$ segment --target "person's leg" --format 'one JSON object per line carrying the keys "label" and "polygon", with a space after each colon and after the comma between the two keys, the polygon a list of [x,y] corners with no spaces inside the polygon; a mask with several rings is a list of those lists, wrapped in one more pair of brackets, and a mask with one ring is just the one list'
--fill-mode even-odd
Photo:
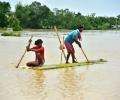
{"label": "person's leg", "polygon": [[70,55],[70,53],[68,53],[67,56],[66,63],[70,63],[68,62]]}
{"label": "person's leg", "polygon": [[73,45],[71,45],[71,53],[72,59],[72,63],[78,63],[74,60],[76,59],[75,55],[75,51]]}
{"label": "person's leg", "polygon": [[30,67],[42,66],[44,63],[44,61],[43,61],[41,56],[40,53],[37,53],[37,55],[38,61],[32,61],[27,63],[26,65]]}
{"label": "person's leg", "polygon": [[72,58],[72,63],[77,63],[77,61],[75,59],[74,54],[71,54]]}
{"label": "person's leg", "polygon": [[25,64],[29,67],[34,67],[39,65],[33,61],[32,61]]}
{"label": "person's leg", "polygon": [[72,62],[75,63],[75,51],[73,45],[67,42],[65,42],[65,45],[68,53],[67,56],[66,62],[67,64],[70,56],[71,54],[72,57]]}
{"label": "person's leg", "polygon": [[71,49],[71,45],[67,42],[66,42],[64,43],[67,50],[68,55],[67,53],[66,63],[69,63],[69,59],[71,52],[70,54],[71,50],[70,47]]}

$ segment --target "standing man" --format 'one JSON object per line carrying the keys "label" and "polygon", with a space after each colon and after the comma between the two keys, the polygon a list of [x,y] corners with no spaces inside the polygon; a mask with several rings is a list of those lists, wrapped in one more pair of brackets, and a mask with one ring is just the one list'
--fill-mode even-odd
{"label": "standing man", "polygon": [[75,58],[76,60],[75,56],[75,52],[74,48],[72,44],[75,42],[77,45],[78,43],[78,45],[81,49],[81,45],[80,41],[82,38],[81,37],[81,33],[83,30],[83,26],[79,26],[76,30],[73,31],[68,33],[67,37],[65,39],[65,44],[67,51],[68,54],[67,55],[66,63],[70,63],[68,61],[71,54],[72,58],[72,63],[76,63]]}

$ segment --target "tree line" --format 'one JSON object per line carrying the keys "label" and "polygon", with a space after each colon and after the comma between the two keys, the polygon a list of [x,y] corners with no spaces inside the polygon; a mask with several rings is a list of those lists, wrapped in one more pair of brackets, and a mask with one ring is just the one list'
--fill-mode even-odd
{"label": "tree line", "polygon": [[115,17],[96,16],[95,17],[95,13],[91,13],[90,15],[85,16],[80,13],[81,12],[76,13],[71,11],[68,10],[70,9],[62,9],[54,8],[52,12],[46,5],[41,5],[41,3],[36,1],[33,2],[29,5],[22,5],[20,2],[16,5],[14,13],[12,10],[11,12],[11,7],[9,3],[10,2],[1,2],[0,0],[0,27],[3,28],[8,27],[12,27],[14,31],[15,30],[21,30],[25,28],[40,29],[51,29],[55,26],[62,29],[74,29],[79,25],[84,25],[84,28],[87,30],[100,30],[111,29],[112,27],[112,25],[120,25],[120,15],[119,15]]}

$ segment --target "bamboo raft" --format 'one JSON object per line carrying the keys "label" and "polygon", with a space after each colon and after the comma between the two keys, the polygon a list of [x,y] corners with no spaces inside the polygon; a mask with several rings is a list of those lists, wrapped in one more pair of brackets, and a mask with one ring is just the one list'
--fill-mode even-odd
{"label": "bamboo raft", "polygon": [[105,59],[99,59],[97,60],[91,60],[88,62],[84,61],[79,63],[75,63],[63,64],[55,64],[49,65],[45,65],[41,67],[42,66],[31,67],[33,66],[29,67],[25,65],[26,66],[20,66],[20,68],[27,69],[40,70],[44,70],[57,69],[64,68],[73,67],[77,67],[89,65],[97,64],[101,64],[108,61],[104,60]]}

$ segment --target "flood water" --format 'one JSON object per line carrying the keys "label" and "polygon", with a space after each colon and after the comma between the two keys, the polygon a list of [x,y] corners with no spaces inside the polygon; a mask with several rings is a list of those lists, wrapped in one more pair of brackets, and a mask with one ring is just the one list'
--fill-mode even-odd
{"label": "flood water", "polygon": [[[60,63],[61,57],[61,51],[57,48],[59,48],[59,42],[54,32],[33,32],[25,31],[27,32],[22,32],[24,33],[22,37],[6,37],[0,36],[0,100],[120,100],[120,31],[84,31],[82,34],[82,45],[83,49],[87,56],[89,60],[95,60],[101,58],[102,58],[109,61],[103,64],[96,64],[87,66],[63,69],[45,70],[39,71],[41,70],[22,69],[18,68],[18,69],[15,68],[25,50],[25,46],[27,45],[27,42],[30,37],[28,36],[31,34],[37,34],[33,37],[33,41],[31,45],[33,45],[35,40],[39,38],[42,38],[44,42],[43,41],[43,45],[45,48],[45,57],[46,61],[45,63],[46,65]],[[21,63],[21,65],[25,65],[25,63],[29,61],[34,60],[34,53],[32,52],[27,52]],[[80,49],[75,43],[74,45],[76,52],[76,56],[78,61],[84,61],[86,60]],[[62,62],[64,63],[64,58],[62,58]],[[64,34],[64,32],[62,33],[58,33],[60,34]],[[61,39],[62,37],[64,35],[61,35]]]}

